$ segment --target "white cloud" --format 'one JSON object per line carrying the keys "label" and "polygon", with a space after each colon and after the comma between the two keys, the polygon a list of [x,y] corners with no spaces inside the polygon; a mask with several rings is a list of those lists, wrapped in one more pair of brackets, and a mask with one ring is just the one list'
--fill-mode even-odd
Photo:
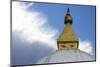
{"label": "white cloud", "polygon": [[79,49],[92,55],[93,53],[92,49],[93,49],[91,42],[87,40],[81,41],[80,39],[79,44]]}
{"label": "white cloud", "polygon": [[47,18],[40,12],[36,11],[37,10],[30,11],[30,12],[26,10],[28,7],[32,6],[32,3],[25,5],[26,4],[22,5],[24,3],[22,2],[12,2],[12,6],[13,4],[12,9],[12,32],[16,33],[19,37],[20,35],[20,39],[21,37],[23,41],[26,41],[30,43],[36,42],[40,42],[41,43],[48,44],[45,46],[49,46],[53,48],[56,48],[56,40],[55,38],[57,37],[55,37],[57,33],[57,30],[55,29],[49,25],[48,24]]}

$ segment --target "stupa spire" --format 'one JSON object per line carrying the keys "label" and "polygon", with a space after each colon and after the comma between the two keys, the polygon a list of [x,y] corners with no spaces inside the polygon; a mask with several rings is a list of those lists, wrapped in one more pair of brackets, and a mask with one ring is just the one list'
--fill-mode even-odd
{"label": "stupa spire", "polygon": [[65,16],[65,21],[64,19],[65,27],[63,31],[60,35],[57,41],[57,44],[58,50],[77,50],[78,49],[78,45],[79,41],[73,30],[71,26],[72,22],[72,19],[69,8],[67,10],[67,14]]}
{"label": "stupa spire", "polygon": [[65,24],[69,23],[72,24],[72,17],[70,13],[70,9],[68,7],[67,11],[67,15],[66,13],[64,21]]}

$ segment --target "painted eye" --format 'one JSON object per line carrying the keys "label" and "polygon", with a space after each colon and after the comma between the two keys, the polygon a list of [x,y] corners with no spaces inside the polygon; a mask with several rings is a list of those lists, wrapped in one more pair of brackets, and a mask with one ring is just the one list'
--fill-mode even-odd
{"label": "painted eye", "polygon": [[67,46],[63,45],[61,45],[62,48],[63,46],[63,48]]}
{"label": "painted eye", "polygon": [[69,45],[72,47],[74,47],[74,45]]}

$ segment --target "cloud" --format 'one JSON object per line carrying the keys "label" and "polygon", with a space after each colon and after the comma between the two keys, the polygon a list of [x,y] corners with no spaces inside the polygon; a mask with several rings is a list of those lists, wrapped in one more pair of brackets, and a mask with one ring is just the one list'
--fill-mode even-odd
{"label": "cloud", "polygon": [[86,40],[82,41],[81,39],[79,42],[79,49],[92,55],[93,53],[93,47],[90,41]]}
{"label": "cloud", "polygon": [[40,59],[43,57],[48,55],[54,52],[56,48],[56,34],[58,33],[56,29],[49,25],[46,17],[42,12],[38,11],[37,11],[33,8],[32,9],[34,10],[30,11],[28,10],[31,6],[33,7],[34,5],[34,3],[18,2],[12,2],[12,51],[11,64],[16,64],[14,65],[19,64],[17,65],[24,64],[31,64],[35,63]]}
{"label": "cloud", "polygon": [[[12,45],[13,43],[12,47],[11,51],[12,49],[11,53],[12,51],[11,55],[12,53],[11,58],[11,64],[16,65],[21,65],[34,64],[38,61],[43,57],[51,54],[56,51],[54,49],[44,45],[41,44],[43,43],[39,43],[35,42],[33,43],[23,42],[21,38],[20,40],[20,37],[15,34],[17,33],[13,33],[12,36]],[[32,46],[29,46],[30,45]]]}
{"label": "cloud", "polygon": [[33,5],[32,3],[28,3],[26,4],[23,2],[12,2],[12,20],[13,18],[12,23],[12,31],[15,32],[16,32],[17,36],[18,34],[20,38],[24,41],[26,41],[30,43],[37,42],[43,43],[52,48],[56,49],[56,38],[57,30],[48,24],[47,18],[46,18],[42,12],[37,11],[33,9],[33,11],[27,11],[27,9]]}

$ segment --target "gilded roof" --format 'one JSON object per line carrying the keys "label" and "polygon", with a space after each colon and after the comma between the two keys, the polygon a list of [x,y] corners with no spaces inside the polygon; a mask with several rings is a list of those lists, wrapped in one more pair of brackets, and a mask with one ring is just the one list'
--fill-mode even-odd
{"label": "gilded roof", "polygon": [[67,23],[63,31],[60,36],[59,35],[58,41],[78,41],[78,39],[73,30],[71,27],[71,26],[70,22],[68,25]]}

